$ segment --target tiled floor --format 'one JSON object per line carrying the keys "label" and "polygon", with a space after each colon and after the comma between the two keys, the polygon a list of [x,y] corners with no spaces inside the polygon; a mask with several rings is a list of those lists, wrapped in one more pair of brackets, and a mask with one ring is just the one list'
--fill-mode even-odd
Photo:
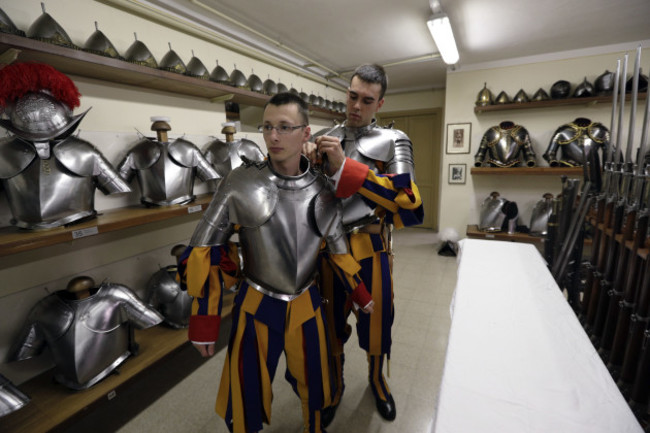
{"label": "tiled floor", "polygon": [[[397,419],[391,423],[383,420],[376,411],[373,397],[368,386],[365,352],[359,349],[355,334],[346,345],[346,363],[345,368],[346,390],[335,419],[327,430],[331,433],[340,432],[429,432],[434,417],[437,394],[442,372],[450,322],[449,307],[456,281],[456,258],[437,255],[438,242],[436,233],[422,229],[406,229],[396,232],[394,242],[396,257],[394,268],[394,285],[396,316],[393,332],[393,351],[390,367],[389,383],[397,404]],[[182,433],[219,433],[228,431],[222,419],[214,413],[214,403],[225,354],[223,350],[122,427],[119,433],[140,433],[148,431]],[[302,424],[299,401],[284,378],[284,364],[281,360],[273,386],[274,397],[271,423],[263,432],[300,433]]]}

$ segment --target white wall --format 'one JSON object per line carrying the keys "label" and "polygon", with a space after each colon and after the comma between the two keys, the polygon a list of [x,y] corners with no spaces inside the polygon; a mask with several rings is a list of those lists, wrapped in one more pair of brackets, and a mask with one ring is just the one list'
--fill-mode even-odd
{"label": "white wall", "polygon": [[[474,157],[484,133],[491,127],[508,119],[528,129],[539,167],[548,165],[542,157],[548,146],[553,133],[558,127],[579,117],[586,117],[610,127],[611,104],[582,105],[474,113],[475,101],[485,82],[495,97],[502,89],[512,98],[521,88],[531,97],[541,86],[550,94],[550,88],[557,80],[568,80],[574,87],[586,77],[591,83],[606,70],[615,71],[617,59],[622,59],[626,49],[630,55],[628,65],[629,77],[633,68],[635,51],[638,44],[629,44],[629,46],[602,49],[603,53],[586,56],[575,53],[555,60],[545,61],[538,59],[508,66],[460,69],[447,75],[447,94],[445,108],[445,123],[471,123],[471,149],[469,154],[443,154],[440,229],[453,228],[463,237],[468,224],[478,224],[481,202],[493,191],[498,191],[502,196],[518,204],[520,215],[520,224],[529,225],[532,208],[546,191],[556,195],[561,191],[560,176],[502,176],[470,175],[469,171],[474,163]],[[449,163],[467,163],[468,172],[466,185],[447,185]],[[637,111],[635,148],[638,147],[645,100],[640,100]],[[641,66],[643,71],[650,71],[650,51],[646,42],[643,49]],[[624,141],[627,142],[627,126],[629,119],[626,115]],[[626,114],[630,113],[628,102]]]}
{"label": "white wall", "polygon": [[[50,367],[52,363],[48,351],[34,360],[7,363],[6,356],[31,307],[48,293],[63,289],[71,278],[80,275],[89,275],[99,282],[106,279],[125,284],[143,297],[146,281],[159,267],[174,263],[169,251],[174,244],[188,241],[199,217],[189,216],[167,221],[77,240],[67,243],[0,258],[0,315],[3,325],[0,329],[0,371],[17,385]],[[183,135],[201,148],[215,136],[221,136],[221,124],[226,121],[224,103],[210,103],[204,99],[104,82],[71,75],[82,95],[81,106],[75,113],[92,108],[80,125],[80,136],[95,145],[113,165],[117,165],[129,148],[138,138],[138,132],[152,136],[150,117],[158,114],[171,117],[170,139]],[[271,78],[310,93],[326,95],[331,99],[343,100],[344,94],[319,83],[232,52],[221,47],[129,14],[96,1],[80,0],[51,0],[44,3],[47,11],[67,32],[75,44],[82,46],[95,29],[94,21],[123,55],[132,43],[134,30],[159,62],[169,49],[168,42],[187,64],[193,52],[211,70],[217,61],[229,72],[236,66],[247,75],[252,70],[263,79]],[[40,0],[1,2],[0,6],[20,30],[26,31],[41,14]],[[118,196],[105,196],[100,192],[96,192],[96,207],[98,211],[130,205],[139,206],[138,184],[133,182],[134,193]],[[254,128],[261,119],[262,109],[241,106],[242,118],[249,122],[237,136],[252,139],[265,151],[264,141]],[[4,194],[0,191],[0,227],[9,225],[11,217]],[[310,120],[315,130],[331,125],[331,121],[315,117]],[[194,193],[207,192],[206,185],[197,181]]]}

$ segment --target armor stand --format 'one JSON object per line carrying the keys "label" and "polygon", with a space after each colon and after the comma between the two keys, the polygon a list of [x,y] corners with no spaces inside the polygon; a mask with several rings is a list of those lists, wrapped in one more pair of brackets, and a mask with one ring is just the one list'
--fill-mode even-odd
{"label": "armor stand", "polygon": [[85,276],[81,276],[73,279],[69,282],[66,288],[67,292],[72,294],[76,299],[84,299],[90,297],[90,290],[95,287],[95,283],[93,279],[89,277]]}
{"label": "armor stand", "polygon": [[171,127],[167,121],[165,120],[153,118],[154,121],[151,127],[151,131],[156,131],[157,136],[157,140],[162,143],[168,142],[168,136],[167,131],[171,131]]}
{"label": "armor stand", "polygon": [[236,132],[236,127],[232,125],[227,125],[226,127],[225,125],[221,132],[226,135],[226,142],[229,143],[234,142],[234,135]]}

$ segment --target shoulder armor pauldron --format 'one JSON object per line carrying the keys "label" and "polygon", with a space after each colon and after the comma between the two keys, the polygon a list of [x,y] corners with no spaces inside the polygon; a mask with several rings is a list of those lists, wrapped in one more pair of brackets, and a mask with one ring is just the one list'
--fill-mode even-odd
{"label": "shoulder armor pauldron", "polygon": [[317,181],[322,189],[312,200],[310,205],[311,213],[314,217],[317,229],[320,236],[325,236],[329,233],[331,233],[333,228],[337,226],[341,218],[342,206],[341,201],[337,199],[333,190],[326,180],[319,176]]}
{"label": "shoulder armor pauldron", "polygon": [[598,122],[593,122],[590,126],[588,130],[588,134],[591,139],[598,143],[604,143],[609,141],[609,131],[602,123]]}
{"label": "shoulder armor pauldron", "polygon": [[37,154],[35,150],[31,144],[16,137],[10,137],[0,140],[0,179],[7,179],[15,176],[20,173],[33,161]]}
{"label": "shoulder armor pauldron", "polygon": [[529,142],[529,137],[528,132],[524,127],[520,125],[516,125],[510,133],[510,134],[515,141],[520,144],[525,144]]}
{"label": "shoulder armor pauldron", "polygon": [[95,171],[96,163],[99,153],[95,147],[90,143],[75,136],[72,136],[54,146],[53,152],[57,159],[69,170],[80,176],[91,176],[99,174]]}
{"label": "shoulder armor pauldron", "polygon": [[374,128],[357,140],[357,148],[359,152],[366,157],[375,160],[385,162],[389,161],[395,155],[395,147],[397,141],[405,140],[409,141],[409,139],[401,130],[378,128]]}
{"label": "shoulder armor pauldron", "polygon": [[238,153],[241,158],[247,157],[250,160],[261,161],[264,159],[264,155],[260,148],[254,141],[246,139],[241,139],[240,142]]}
{"label": "shoulder armor pauldron", "polygon": [[229,148],[227,143],[219,139],[216,139],[209,142],[206,146],[204,151],[204,155],[207,161],[211,164],[216,164],[225,161],[229,158]]}
{"label": "shoulder armor pauldron", "polygon": [[144,170],[149,168],[157,162],[162,154],[163,150],[162,145],[157,141],[144,137],[132,147],[129,153],[132,158],[134,168],[138,170]]}
{"label": "shoulder armor pauldron", "polygon": [[197,155],[200,151],[194,144],[189,141],[182,138],[178,138],[169,144],[168,148],[168,152],[171,158],[180,165],[189,168],[196,167],[199,162],[197,158]]}
{"label": "shoulder armor pauldron", "polygon": [[270,180],[266,162],[255,162],[243,165],[233,170],[221,183],[218,193],[227,194],[229,217],[230,223],[238,224],[244,227],[258,227],[268,220],[273,214],[278,201],[278,187]]}

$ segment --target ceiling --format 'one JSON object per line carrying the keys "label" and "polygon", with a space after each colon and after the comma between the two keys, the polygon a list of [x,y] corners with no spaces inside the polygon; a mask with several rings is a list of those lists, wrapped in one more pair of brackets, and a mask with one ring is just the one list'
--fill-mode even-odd
{"label": "ceiling", "polygon": [[[385,65],[389,76],[389,93],[444,88],[447,70],[427,29],[426,20],[431,14],[430,0],[190,0],[144,0],[155,7],[220,33],[301,68],[332,81],[333,85],[346,86],[351,70],[361,63],[373,62]],[[644,46],[650,46],[650,0],[543,0],[440,0],[440,6],[449,16],[458,46],[460,61],[453,67],[458,70],[479,64],[581,49],[629,43],[633,50],[638,42],[644,41]]]}

